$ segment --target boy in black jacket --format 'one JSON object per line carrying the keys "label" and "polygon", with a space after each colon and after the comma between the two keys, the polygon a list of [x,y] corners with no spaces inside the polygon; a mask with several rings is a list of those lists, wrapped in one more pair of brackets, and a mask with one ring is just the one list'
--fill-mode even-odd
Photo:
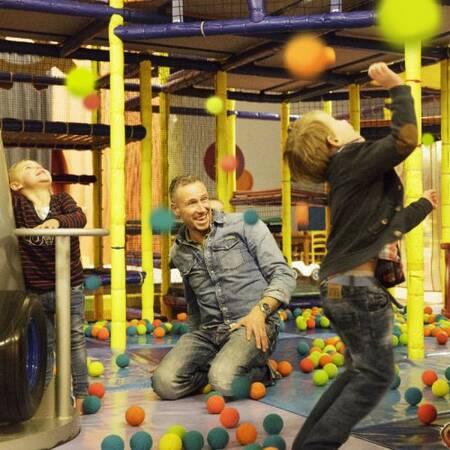
{"label": "boy in black jacket", "polygon": [[317,182],[329,181],[329,203],[331,214],[331,230],[327,244],[327,254],[320,268],[321,294],[324,310],[347,348],[347,370],[339,375],[317,403],[293,443],[293,450],[307,449],[316,450],[339,448],[348,438],[353,427],[376,406],[391,384],[394,374],[394,359],[391,341],[393,317],[390,301],[390,296],[374,275],[379,256],[405,233],[419,224],[437,205],[436,191],[428,191],[417,201],[403,209],[403,186],[394,169],[417,147],[417,130],[413,99],[409,88],[398,75],[391,71],[385,63],[376,63],[369,68],[369,76],[383,87],[390,90],[392,98],[392,127],[389,136],[374,142],[366,142],[347,121],[339,121],[321,111],[308,113],[292,125],[286,143],[285,154],[294,180],[302,177]]}

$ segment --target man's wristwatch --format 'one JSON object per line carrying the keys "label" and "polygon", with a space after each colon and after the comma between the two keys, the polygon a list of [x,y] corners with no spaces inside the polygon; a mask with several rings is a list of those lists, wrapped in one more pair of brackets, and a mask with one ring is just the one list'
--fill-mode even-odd
{"label": "man's wristwatch", "polygon": [[260,310],[265,316],[266,318],[270,316],[272,312],[269,304],[263,301],[261,301],[257,303]]}

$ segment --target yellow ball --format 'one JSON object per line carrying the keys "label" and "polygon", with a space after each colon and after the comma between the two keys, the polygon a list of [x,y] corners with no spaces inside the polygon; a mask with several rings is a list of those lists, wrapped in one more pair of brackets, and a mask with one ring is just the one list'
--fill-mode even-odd
{"label": "yellow ball", "polygon": [[97,377],[101,376],[104,372],[104,368],[103,364],[99,361],[94,361],[93,363],[92,361],[88,367],[88,372],[89,376],[93,377]]}
{"label": "yellow ball", "polygon": [[76,67],[69,72],[66,78],[66,86],[69,92],[73,95],[77,97],[85,97],[95,91],[95,86],[96,80],[95,76],[92,71],[82,67]]}
{"label": "yellow ball", "polygon": [[442,379],[438,379],[433,383],[432,388],[432,393],[437,397],[442,397],[446,396],[449,392],[449,385],[447,381]]}
{"label": "yellow ball", "polygon": [[162,450],[181,450],[182,448],[182,441],[180,437],[176,434],[172,433],[168,433],[164,435],[160,438],[159,445],[159,449]]}
{"label": "yellow ball", "polygon": [[202,392],[204,394],[208,394],[212,389],[212,385],[210,384],[208,384],[203,387]]}
{"label": "yellow ball", "polygon": [[217,96],[211,96],[206,100],[205,104],[205,108],[208,113],[213,115],[217,115],[223,112],[225,107],[224,101],[219,97]]}

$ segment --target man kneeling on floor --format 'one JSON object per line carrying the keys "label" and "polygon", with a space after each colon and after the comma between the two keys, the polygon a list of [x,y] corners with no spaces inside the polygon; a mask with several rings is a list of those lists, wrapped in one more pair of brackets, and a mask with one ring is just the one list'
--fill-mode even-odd
{"label": "man kneeling on floor", "polygon": [[271,233],[261,220],[252,225],[245,223],[241,213],[226,214],[211,208],[206,186],[197,178],[192,176],[180,176],[172,181],[169,189],[173,211],[183,222],[171,252],[171,262],[182,274],[188,311],[189,333],[182,336],[175,346],[163,359],[154,373],[152,381],[154,391],[163,399],[177,399],[197,392],[208,383],[225,396],[232,396],[232,382],[236,377],[247,376],[253,381],[262,381],[272,385],[274,376],[268,365],[268,358],[274,349],[279,330],[279,319],[274,313],[281,304],[288,304],[296,283],[293,272],[286,263]]}

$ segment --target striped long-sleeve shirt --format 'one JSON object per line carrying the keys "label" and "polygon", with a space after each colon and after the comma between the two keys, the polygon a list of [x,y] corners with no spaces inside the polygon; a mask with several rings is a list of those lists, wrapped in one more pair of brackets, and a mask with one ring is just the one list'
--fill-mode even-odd
{"label": "striped long-sleeve shirt", "polygon": [[[19,237],[19,248],[26,288],[31,291],[42,292],[55,290],[55,238],[50,236]],[[56,219],[59,223],[61,228],[83,228],[86,224],[86,216],[70,195],[64,192],[51,196],[49,213],[44,220],[39,217],[32,202],[20,193],[12,192],[14,214],[17,228],[33,228],[50,219]],[[78,237],[71,237],[71,285],[76,286],[83,283],[83,271],[81,263],[79,241]]]}

